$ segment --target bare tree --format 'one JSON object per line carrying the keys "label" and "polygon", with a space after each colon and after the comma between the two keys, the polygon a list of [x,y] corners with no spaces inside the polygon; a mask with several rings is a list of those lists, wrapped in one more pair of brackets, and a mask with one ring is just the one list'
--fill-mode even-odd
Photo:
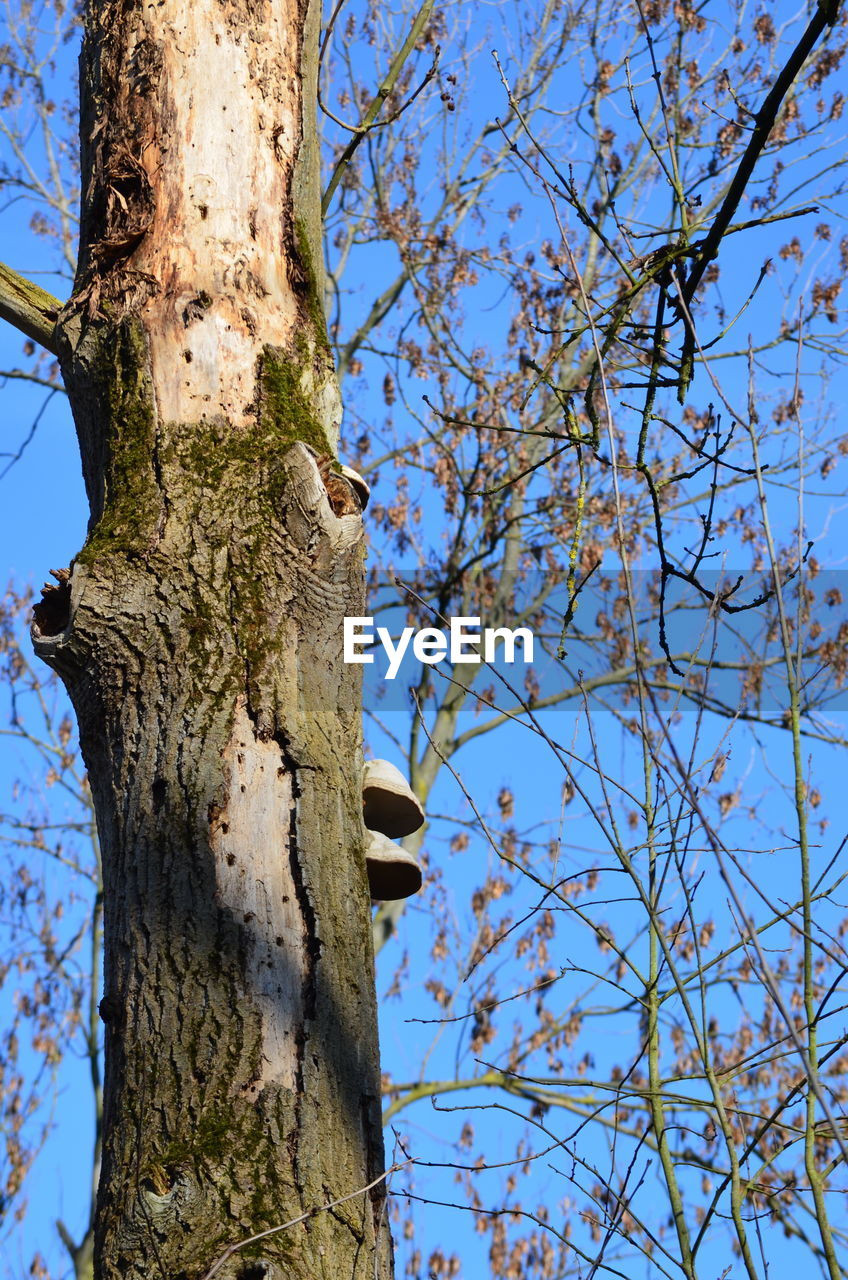
{"label": "bare tree", "polygon": [[[385,1073],[386,1123],[408,1125],[400,1149],[442,1169],[396,1180],[395,1190],[472,1213],[496,1277],[613,1274],[719,1275],[737,1257],[747,1276],[764,1275],[786,1237],[826,1276],[843,1275],[843,1165],[841,844],[821,824],[818,772],[843,735],[825,716],[845,677],[838,585],[821,572],[804,530],[846,445],[827,408],[827,381],[843,353],[841,274],[831,212],[845,181],[835,161],[842,96],[829,87],[845,53],[842,17],[824,7],[793,21],[728,3],[717,17],[685,4],[549,5],[505,13],[497,33],[429,6],[396,15],[371,5],[330,12],[320,53],[330,153],[326,188],[327,308],[339,372],[348,379],[346,450],[374,485],[371,552],[414,620],[439,625],[455,614],[532,624],[558,675],[520,678],[467,665],[417,674],[405,739],[394,743],[432,817],[429,831],[406,842],[430,864],[423,911],[402,926],[434,1004],[412,1075]],[[144,87],[176,76],[139,39],[120,91],[141,77],[127,155],[111,140],[125,128],[117,110],[83,171],[87,231],[72,316],[95,344],[63,356],[71,394],[98,395],[117,423],[112,456],[86,455],[90,485],[104,512],[73,572],[74,632],[95,642],[88,607],[114,619],[95,649],[110,675],[157,707],[160,683],[184,652],[192,674],[155,715],[178,766],[157,816],[125,802],[112,823],[145,820],[174,860],[172,790],[188,798],[195,844],[227,858],[221,798],[195,804],[183,783],[182,742],[205,738],[196,769],[211,778],[231,738],[204,734],[218,700],[245,697],[257,751],[276,749],[284,771],[302,777],[297,813],[327,832],[318,776],[346,796],[346,842],[298,854],[303,902],[333,913],[347,891],[338,850],[358,848],[358,714],[338,650],[341,616],[364,609],[354,578],[324,618],[300,616],[317,571],[291,576],[290,538],[317,562],[323,593],[343,575],[329,550],[309,550],[302,508],[330,549],[335,528],[313,462],[290,446],[305,403],[317,451],[335,451],[320,322],[316,205],[291,254],[291,297],[269,286],[268,239],[230,249],[232,209],[258,209],[267,120],[228,177],[239,187],[225,209],[191,182],[218,174],[185,159],[178,183],[170,166],[196,124],[153,120]],[[151,429],[134,376],[96,382],[100,330],[136,364],[129,308],[149,329],[150,372],[169,370],[155,403],[209,393],[234,432],[179,407]],[[128,1201],[179,1220],[186,1191],[231,1184],[174,1145],[175,1160],[125,1183]],[[394,1200],[408,1275],[457,1275],[463,1265],[443,1223],[427,1232],[426,1205],[404,1215]],[[381,1169],[361,1159],[348,1185],[310,1183],[277,1219],[279,1258],[304,1229],[292,1219],[367,1185]],[[157,783],[148,751],[100,763],[122,798]],[[106,744],[88,673],[71,671],[87,754]],[[214,1228],[221,1247],[268,1224],[247,1199],[226,1205]],[[210,224],[221,247],[173,284],[166,267]],[[240,388],[225,391],[215,358],[236,332],[245,345]],[[369,976],[364,910],[339,933],[364,949],[335,970]],[[750,751],[777,773],[768,807],[750,794]],[[355,1009],[329,982],[314,998],[336,1027]],[[52,303],[18,285],[34,309],[35,338],[52,342]],[[402,904],[384,904],[373,922],[378,948],[401,927]],[[413,1127],[421,1107],[451,1150],[440,1160]],[[115,743],[142,730],[129,699],[116,709]],[[796,872],[773,890],[762,870],[785,856]],[[363,1195],[324,1216],[362,1223]],[[157,222],[163,192],[180,187],[172,223]],[[388,989],[396,995],[410,982],[405,954]],[[217,950],[192,933],[204,974]],[[280,307],[308,342],[289,347]],[[521,757],[550,762],[522,784]],[[386,421],[376,422],[369,385],[382,391]],[[824,390],[808,411],[803,392],[816,378]],[[340,698],[339,723],[313,717]],[[118,562],[120,592],[97,566]],[[235,314],[241,290],[257,330]],[[315,725],[331,756],[313,757]],[[107,1002],[108,1035],[125,1034]],[[220,995],[234,1003],[226,965]],[[114,683],[96,698],[117,704]]]}

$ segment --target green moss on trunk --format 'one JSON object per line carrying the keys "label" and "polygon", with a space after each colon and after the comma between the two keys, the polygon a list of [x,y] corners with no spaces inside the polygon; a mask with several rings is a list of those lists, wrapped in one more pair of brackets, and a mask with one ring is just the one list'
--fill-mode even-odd
{"label": "green moss on trunk", "polygon": [[295,221],[295,234],[297,250],[305,279],[305,295],[306,309],[312,326],[314,338],[332,367],[332,354],[327,335],[327,326],[318,274],[315,269],[307,227],[303,219]]}
{"label": "green moss on trunk", "polygon": [[95,335],[88,334],[88,372],[95,394],[100,421],[108,425],[103,444],[103,507],[77,560],[90,564],[105,555],[140,555],[155,534],[161,508],[161,497],[156,472],[156,418],[143,331],[138,321],[127,319],[116,325],[103,325]]}
{"label": "green moss on trunk", "polygon": [[[297,441],[307,444],[319,454],[334,455],[324,428],[315,413],[304,387],[304,370],[310,367],[310,355],[307,342],[302,340],[298,354],[300,358],[296,358],[277,348],[265,346],[260,373],[260,423],[264,431],[273,433],[278,439],[281,446],[289,446]],[[310,371],[307,375],[307,382],[312,380]]]}

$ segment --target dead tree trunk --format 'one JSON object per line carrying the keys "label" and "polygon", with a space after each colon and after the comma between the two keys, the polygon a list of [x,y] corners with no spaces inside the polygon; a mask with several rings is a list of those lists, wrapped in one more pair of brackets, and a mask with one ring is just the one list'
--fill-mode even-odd
{"label": "dead tree trunk", "polygon": [[[83,206],[80,266],[73,297],[61,316],[56,338],[77,427],[91,514],[90,532],[69,577],[36,612],[35,647],[63,676],[75,706],[96,806],[104,862],[106,1071],[103,1164],[96,1228],[95,1277],[200,1279],[229,1245],[358,1191],[383,1171],[375,1001],[361,813],[361,709],[356,670],[342,664],[342,617],[363,612],[363,549],[359,514],[334,515],[314,455],[337,450],[338,396],[322,311],[317,137],[314,112],[319,6],[311,0],[224,4],[202,0],[89,0],[81,65]],[[233,1254],[217,1274],[223,1277],[389,1277],[392,1267],[381,1185]]]}

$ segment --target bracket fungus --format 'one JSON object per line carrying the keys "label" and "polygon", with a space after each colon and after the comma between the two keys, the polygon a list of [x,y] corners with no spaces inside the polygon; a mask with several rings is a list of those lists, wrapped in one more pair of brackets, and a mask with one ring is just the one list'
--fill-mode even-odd
{"label": "bracket fungus", "polygon": [[422,884],[422,871],[416,859],[401,846],[379,832],[370,832],[366,860],[370,894],[374,901],[391,901],[408,897],[418,892]]}
{"label": "bracket fungus", "polygon": [[363,818],[370,835],[366,856],[370,893],[374,900],[395,900],[407,897],[419,891],[422,881],[422,870],[414,856],[394,841],[415,831],[423,825],[425,818],[423,808],[406,780],[398,769],[385,759],[366,762],[363,778]]}
{"label": "bracket fungus", "polygon": [[409,835],[422,826],[425,819],[423,808],[402,773],[387,760],[379,759],[366,762],[363,777],[363,816],[366,827],[380,832],[394,839]]}

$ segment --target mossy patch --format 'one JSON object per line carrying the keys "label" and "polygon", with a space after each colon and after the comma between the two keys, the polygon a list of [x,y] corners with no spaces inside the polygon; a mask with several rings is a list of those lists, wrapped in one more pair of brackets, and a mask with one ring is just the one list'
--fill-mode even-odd
{"label": "mossy patch", "polygon": [[224,1110],[218,1111],[208,1108],[198,1118],[188,1139],[171,1141],[163,1153],[162,1164],[166,1167],[193,1166],[198,1172],[202,1166],[215,1167],[224,1163],[232,1148],[234,1133],[234,1113]]}
{"label": "mossy patch", "polygon": [[93,345],[95,366],[91,372],[98,403],[98,412],[105,429],[104,502],[102,511],[90,531],[86,543],[76,559],[81,563],[91,563],[106,554],[139,554],[148,545],[155,532],[160,512],[161,498],[155,472],[156,424],[152,391],[147,370],[147,353],[143,331],[137,321],[127,319],[114,326],[104,327]]}
{"label": "mossy patch", "polygon": [[320,345],[326,357],[332,361],[331,350],[327,334],[326,318],[320,292],[318,274],[315,269],[310,239],[305,222],[299,219],[295,223],[295,236],[297,249],[305,279],[304,300],[316,343]]}
{"label": "mossy patch", "polygon": [[289,446],[298,441],[306,443],[318,453],[332,456],[333,452],[323,426],[316,416],[303,387],[303,371],[310,358],[309,345],[302,337],[293,356],[269,345],[264,348],[260,372],[260,394],[259,417],[262,428],[277,437],[281,446]]}
{"label": "mossy patch", "polygon": [[237,427],[219,416],[188,423],[158,422],[143,330],[135,320],[126,320],[89,334],[87,359],[98,425],[102,424],[103,507],[78,558],[123,582],[138,571],[155,583],[174,574],[174,556],[190,565],[168,607],[182,612],[183,628],[176,648],[192,679],[203,680],[213,669],[221,700],[246,683],[251,704],[261,705],[267,693],[266,678],[284,642],[269,595],[269,580],[274,581],[274,548],[280,547],[281,519],[290,483],[285,457],[294,444],[301,441],[319,455],[334,456],[318,405],[314,402],[314,346],[310,335],[300,333],[291,348],[264,347],[259,360],[253,413]]}
{"label": "mossy patch", "polygon": [[[259,1230],[278,1224],[280,1203],[294,1193],[284,1178],[274,1178],[275,1164],[272,1151],[268,1149],[269,1137],[260,1109],[253,1105],[235,1104],[220,1110],[205,1109],[199,1117],[189,1137],[170,1141],[158,1160],[152,1159],[145,1163],[145,1173],[153,1184],[158,1171],[166,1171],[171,1181],[175,1170],[188,1169],[200,1185],[214,1185],[220,1194],[222,1220],[226,1220],[230,1191],[228,1173],[233,1173],[242,1152],[249,1151],[255,1153],[257,1164],[251,1187],[240,1187],[247,1204],[247,1222],[251,1230]],[[291,1248],[281,1241],[284,1256]]]}

